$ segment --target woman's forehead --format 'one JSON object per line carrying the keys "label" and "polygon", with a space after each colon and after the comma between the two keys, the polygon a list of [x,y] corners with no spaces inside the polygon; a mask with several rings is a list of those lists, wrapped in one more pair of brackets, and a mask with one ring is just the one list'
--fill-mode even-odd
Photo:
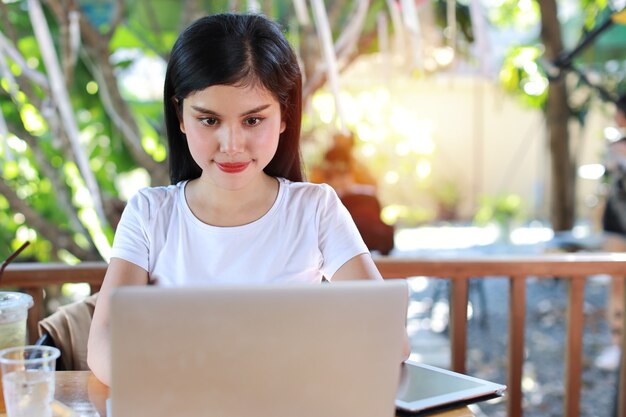
{"label": "woman's forehead", "polygon": [[213,85],[194,92],[187,97],[186,101],[193,103],[209,103],[223,107],[228,107],[240,105],[261,104],[274,104],[278,105],[278,102],[272,93],[260,84],[256,83],[255,84],[239,85]]}

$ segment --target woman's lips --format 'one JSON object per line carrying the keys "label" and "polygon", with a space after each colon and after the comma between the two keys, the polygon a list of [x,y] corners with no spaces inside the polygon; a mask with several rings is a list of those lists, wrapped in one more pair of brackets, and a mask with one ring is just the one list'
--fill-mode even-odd
{"label": "woman's lips", "polygon": [[250,162],[249,161],[247,162],[242,162],[230,163],[224,162],[222,163],[216,162],[217,167],[224,172],[229,173],[238,173],[243,171],[249,166]]}

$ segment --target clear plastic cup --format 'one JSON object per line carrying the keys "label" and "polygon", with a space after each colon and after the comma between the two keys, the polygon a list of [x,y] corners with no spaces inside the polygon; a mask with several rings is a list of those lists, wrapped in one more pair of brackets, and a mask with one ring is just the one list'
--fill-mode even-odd
{"label": "clear plastic cup", "polygon": [[7,417],[52,417],[52,403],[54,399],[56,359],[60,356],[60,352],[57,348],[46,346],[23,346],[5,349],[0,351],[0,366],[2,370],[2,377],[4,397],[6,407]]}
{"label": "clear plastic cup", "polygon": [[33,304],[33,300],[31,296],[27,294],[16,292],[0,292],[0,349],[25,345],[26,341],[26,322],[28,314],[28,310]]}

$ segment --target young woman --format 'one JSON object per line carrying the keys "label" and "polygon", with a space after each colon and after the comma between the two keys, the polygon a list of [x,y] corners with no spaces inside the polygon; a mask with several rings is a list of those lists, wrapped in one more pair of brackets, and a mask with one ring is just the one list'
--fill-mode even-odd
{"label": "young woman", "polygon": [[201,18],[184,31],[174,45],[166,74],[164,93],[164,106],[169,148],[172,186],[143,189],[129,201],[116,232],[112,256],[93,317],[88,346],[88,365],[102,382],[109,384],[109,294],[114,287],[153,283],[163,286],[207,285],[221,283],[321,282],[323,280],[382,279],[348,212],[330,187],[303,182],[299,143],[302,101],[301,94],[301,75],[295,55],[276,24],[259,15],[222,14]]}

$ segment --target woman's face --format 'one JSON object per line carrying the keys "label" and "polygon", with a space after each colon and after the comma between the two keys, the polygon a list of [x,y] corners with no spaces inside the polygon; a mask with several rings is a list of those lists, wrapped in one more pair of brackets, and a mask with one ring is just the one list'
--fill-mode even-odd
{"label": "woman's face", "polygon": [[202,178],[221,188],[232,190],[240,189],[262,178],[264,169],[274,156],[279,142],[279,136],[285,129],[285,124],[281,117],[280,105],[270,92],[259,86],[240,87],[227,85],[214,85],[190,95],[184,99],[180,129],[186,135],[190,152],[194,160],[202,170]]}

